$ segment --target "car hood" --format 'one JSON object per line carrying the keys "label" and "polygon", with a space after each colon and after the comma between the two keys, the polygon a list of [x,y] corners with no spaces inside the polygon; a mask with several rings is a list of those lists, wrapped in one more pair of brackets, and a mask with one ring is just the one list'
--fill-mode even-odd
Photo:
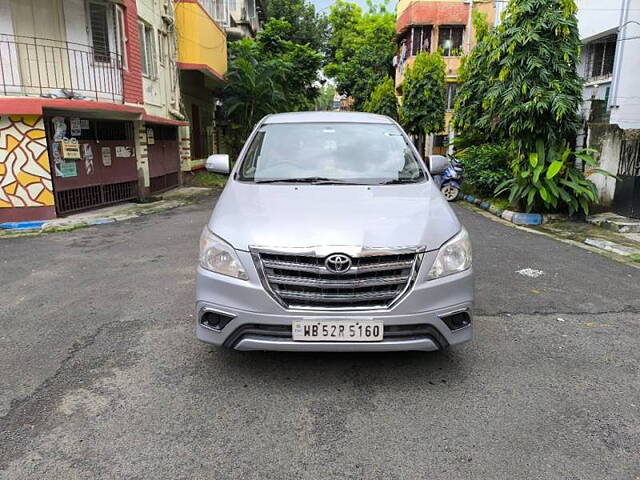
{"label": "car hood", "polygon": [[432,181],[418,184],[375,186],[272,184],[264,185],[237,182],[230,180],[221,195],[209,221],[209,229],[237,249],[247,251],[249,247],[294,248],[325,246],[346,246],[376,248],[416,247],[433,250],[438,248],[460,230],[461,226],[455,215]]}

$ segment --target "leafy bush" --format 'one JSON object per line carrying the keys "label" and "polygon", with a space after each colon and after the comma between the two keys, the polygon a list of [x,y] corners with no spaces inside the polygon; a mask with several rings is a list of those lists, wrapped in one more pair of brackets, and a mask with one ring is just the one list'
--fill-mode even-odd
{"label": "leafy bush", "polygon": [[493,195],[496,187],[512,177],[510,163],[514,156],[513,152],[505,146],[493,144],[486,144],[467,148],[458,157],[463,161],[465,181],[470,183],[474,187],[478,194],[488,196]]}
{"label": "leafy bush", "polygon": [[[574,152],[565,145],[559,148],[552,148],[546,151],[543,142],[539,140],[536,144],[536,152],[532,152],[527,156],[520,156],[512,163],[513,177],[505,181],[496,188],[496,194],[509,192],[509,201],[516,201],[528,212],[539,209],[547,211],[567,210],[572,215],[579,212],[589,215],[590,205],[598,202],[597,188],[585,175],[598,174],[612,176],[609,172],[595,167],[597,162],[592,155],[596,152],[591,149],[582,149]],[[590,168],[585,174],[575,167],[575,157],[580,159]]]}
{"label": "leafy bush", "polygon": [[390,77],[388,77],[378,84],[372,93],[368,101],[365,103],[363,108],[366,112],[389,116],[395,120],[398,120],[398,102],[395,93],[394,80]]}

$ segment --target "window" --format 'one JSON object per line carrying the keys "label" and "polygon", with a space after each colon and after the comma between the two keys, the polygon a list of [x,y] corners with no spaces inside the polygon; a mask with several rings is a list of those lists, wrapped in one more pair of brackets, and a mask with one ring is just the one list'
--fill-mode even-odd
{"label": "window", "polygon": [[229,0],[200,0],[201,5],[210,16],[221,26],[229,26],[228,16],[229,4]]}
{"label": "window", "polygon": [[432,26],[415,26],[411,28],[409,35],[409,40],[411,45],[410,56],[415,56],[424,51],[431,52],[431,36]]}
{"label": "window", "polygon": [[447,83],[446,88],[446,101],[447,109],[449,110],[453,110],[455,105],[455,100],[457,89],[457,83]]}
{"label": "window", "polygon": [[227,26],[228,24],[228,0],[215,0],[215,12],[214,19],[220,23],[220,25]]}
{"label": "window", "polygon": [[616,46],[617,40],[615,35],[599,41],[589,44],[587,50],[589,66],[587,70],[588,78],[593,78],[606,77],[612,75],[615,57]]}
{"label": "window", "polygon": [[250,21],[251,20],[257,17],[256,13],[255,0],[247,0],[246,6],[247,10],[247,17]]}
{"label": "window", "polygon": [[128,70],[127,44],[128,40],[126,36],[126,30],[125,17],[123,8],[119,5],[115,5],[116,32],[116,36],[117,52],[120,56],[122,63],[122,67],[126,70]]}
{"label": "window", "polygon": [[168,50],[168,37],[166,32],[158,31],[158,50],[159,62],[163,67],[166,63],[166,58]]}
{"label": "window", "polygon": [[140,21],[139,24],[139,31],[141,47],[141,57],[142,71],[143,75],[152,78],[156,78],[156,54],[153,28],[144,22]]}
{"label": "window", "polygon": [[110,52],[108,23],[108,9],[107,4],[90,2],[88,5],[89,21],[93,51],[94,60],[97,62],[110,63]]}
{"label": "window", "polygon": [[439,37],[438,46],[444,56],[462,56],[462,51],[464,28],[463,26],[441,26],[439,29]]}
{"label": "window", "polygon": [[444,147],[448,146],[448,144],[449,138],[447,134],[441,134],[439,135],[434,135],[433,140],[433,147]]}

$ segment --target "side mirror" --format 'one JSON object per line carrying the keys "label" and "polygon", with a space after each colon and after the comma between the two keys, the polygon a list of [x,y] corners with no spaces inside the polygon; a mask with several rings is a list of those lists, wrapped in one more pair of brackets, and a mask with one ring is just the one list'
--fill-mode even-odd
{"label": "side mirror", "polygon": [[224,174],[228,174],[230,172],[230,168],[229,155],[225,154],[213,154],[207,158],[205,165],[207,171],[212,172]]}
{"label": "side mirror", "polygon": [[429,171],[432,175],[439,175],[443,174],[449,165],[449,160],[445,157],[441,155],[429,155],[428,158],[427,164]]}

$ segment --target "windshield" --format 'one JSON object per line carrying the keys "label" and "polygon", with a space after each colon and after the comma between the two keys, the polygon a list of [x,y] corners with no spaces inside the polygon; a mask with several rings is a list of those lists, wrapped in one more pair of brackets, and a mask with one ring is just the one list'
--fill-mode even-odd
{"label": "windshield", "polygon": [[392,124],[336,123],[293,123],[289,124],[266,124],[258,131],[252,142],[238,171],[237,180],[261,183],[293,182],[308,183],[340,183],[363,184],[413,183],[425,180],[425,174],[398,127]]}

